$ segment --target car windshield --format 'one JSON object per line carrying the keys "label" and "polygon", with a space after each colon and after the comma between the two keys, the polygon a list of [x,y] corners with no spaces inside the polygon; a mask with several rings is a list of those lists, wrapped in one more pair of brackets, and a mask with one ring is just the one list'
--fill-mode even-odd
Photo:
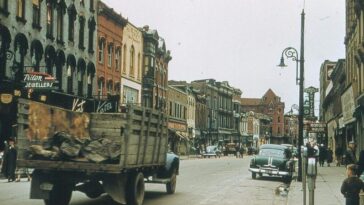
{"label": "car windshield", "polygon": [[269,156],[282,157],[284,156],[284,152],[283,150],[273,149],[261,149],[259,153],[259,155],[265,156]]}

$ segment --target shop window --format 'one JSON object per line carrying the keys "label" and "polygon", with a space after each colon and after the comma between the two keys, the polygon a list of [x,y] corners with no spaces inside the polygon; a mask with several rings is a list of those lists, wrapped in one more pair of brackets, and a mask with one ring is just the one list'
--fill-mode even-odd
{"label": "shop window", "polygon": [[105,84],[103,77],[102,79],[101,77],[98,81],[98,98],[101,99],[103,95],[103,91]]}
{"label": "shop window", "polygon": [[113,83],[110,79],[107,83],[107,94],[111,95],[113,91]]}
{"label": "shop window", "polygon": [[79,49],[83,50],[85,49],[84,44],[84,33],[85,21],[85,17],[81,15],[80,17],[79,15],[79,22],[80,26],[79,35]]}
{"label": "shop window", "polygon": [[[94,33],[96,25],[96,23],[94,17],[91,17],[89,20],[88,24],[89,32],[88,50],[89,53],[94,53],[94,47],[93,49],[94,43],[93,45],[94,41]],[[91,2],[93,2],[92,0]]]}
{"label": "shop window", "polygon": [[23,0],[17,0],[17,7],[16,20],[21,22],[26,23],[25,14],[25,2],[27,1]]}
{"label": "shop window", "polygon": [[33,22],[32,24],[33,28],[40,30],[41,28],[40,23],[41,15],[41,11],[40,7],[41,3],[41,0],[32,0],[33,6]]}
{"label": "shop window", "polygon": [[51,75],[54,76],[53,68],[54,66],[56,56],[54,47],[49,45],[48,45],[45,50],[45,58],[46,68],[46,72]]}
{"label": "shop window", "polygon": [[93,81],[95,74],[95,68],[94,64],[90,62],[89,64],[88,62],[87,71],[87,97],[91,98],[93,94]]}
{"label": "shop window", "polygon": [[20,33],[15,36],[14,45],[14,59],[12,71],[14,72],[15,76],[15,82],[21,82],[24,76],[24,58],[27,52],[28,48],[28,42],[24,34],[23,34]]}
{"label": "shop window", "polygon": [[84,91],[84,85],[85,73],[85,69],[86,65],[84,60],[81,57],[78,61],[77,68],[77,74],[78,90],[78,96],[83,96],[84,92],[83,89]]}
{"label": "shop window", "polygon": [[68,18],[69,22],[67,23],[69,23],[68,28],[68,39],[70,42],[74,42],[75,23],[76,18],[77,14],[76,8],[75,7],[73,3],[68,7],[67,12],[68,10]]}

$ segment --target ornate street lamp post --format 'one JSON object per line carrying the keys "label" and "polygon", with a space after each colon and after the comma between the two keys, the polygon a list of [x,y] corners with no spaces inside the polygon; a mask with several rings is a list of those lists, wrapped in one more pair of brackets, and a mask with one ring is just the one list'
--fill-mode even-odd
{"label": "ornate street lamp post", "polygon": [[[283,50],[280,63],[278,66],[281,67],[286,67],[285,63],[284,62],[284,55],[286,58],[290,58],[294,61],[296,61],[296,84],[299,84],[299,113],[298,117],[299,125],[298,148],[298,175],[297,179],[298,181],[302,181],[302,164],[301,147],[303,144],[303,118],[304,112],[303,105],[303,101],[304,79],[304,25],[305,15],[304,10],[302,10],[301,17],[301,39],[300,54],[300,58],[298,58],[298,53],[296,49],[292,47],[289,47]],[[299,75],[298,77],[298,63],[300,64]]]}

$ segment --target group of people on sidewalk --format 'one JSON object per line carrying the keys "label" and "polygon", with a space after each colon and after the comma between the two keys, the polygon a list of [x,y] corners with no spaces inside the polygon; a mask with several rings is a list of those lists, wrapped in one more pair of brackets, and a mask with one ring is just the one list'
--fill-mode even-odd
{"label": "group of people on sidewalk", "polygon": [[14,181],[19,182],[21,178],[21,176],[25,174],[27,177],[28,181],[30,181],[31,177],[28,169],[26,168],[18,168],[18,170],[16,165],[17,155],[17,150],[15,146],[15,140],[11,137],[6,144],[5,149],[3,152],[3,158],[1,162],[1,172],[8,180],[8,182],[12,182]]}

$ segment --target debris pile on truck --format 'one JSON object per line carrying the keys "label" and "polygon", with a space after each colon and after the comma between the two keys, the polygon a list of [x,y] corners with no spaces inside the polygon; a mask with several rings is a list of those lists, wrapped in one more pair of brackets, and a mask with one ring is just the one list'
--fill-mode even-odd
{"label": "debris pile on truck", "polygon": [[71,135],[65,132],[56,132],[54,136],[48,139],[41,145],[32,145],[29,147],[30,151],[29,155],[29,159],[36,159],[59,160],[66,160],[84,162],[109,163],[119,163],[119,159],[121,151],[121,145],[120,143],[110,139],[101,137],[92,139],[86,138],[81,139],[77,137]]}

